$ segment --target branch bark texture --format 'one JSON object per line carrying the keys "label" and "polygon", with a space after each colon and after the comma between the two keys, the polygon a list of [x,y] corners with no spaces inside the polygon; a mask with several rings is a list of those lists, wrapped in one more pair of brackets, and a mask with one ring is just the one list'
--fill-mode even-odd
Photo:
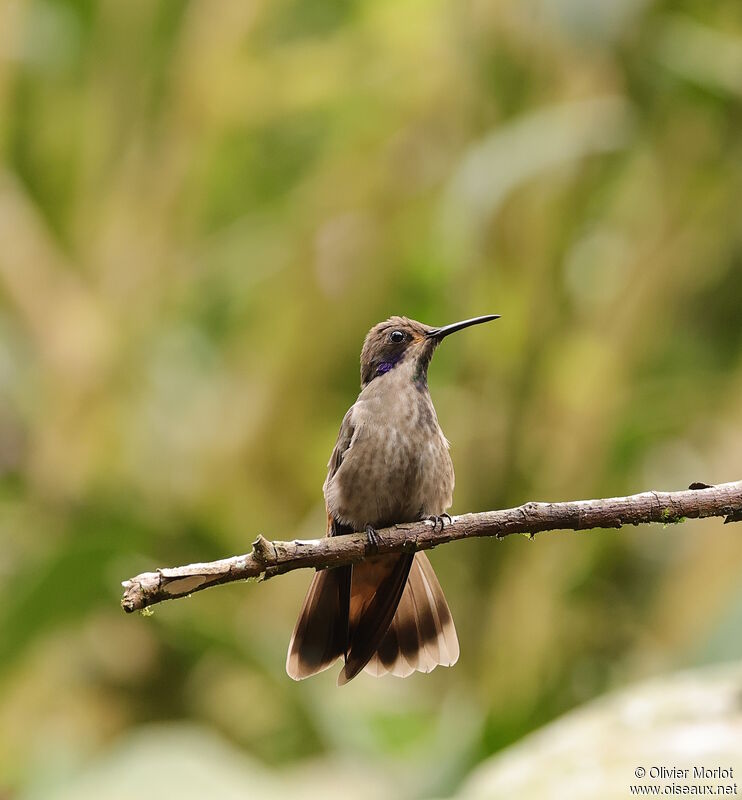
{"label": "branch bark texture", "polygon": [[444,526],[427,521],[399,525],[378,531],[378,547],[371,546],[365,533],[314,540],[270,541],[259,535],[250,553],[207,563],[200,563],[143,573],[123,582],[124,594],[121,603],[126,612],[141,610],[160,602],[185,596],[216,585],[247,579],[267,579],[279,574],[302,568],[320,569],[358,562],[369,556],[429,549],[448,542],[477,537],[495,537],[499,539],[516,533],[533,535],[545,531],[614,528],[645,523],[675,524],[687,518],[725,517],[725,522],[742,521],[742,480],[713,486],[695,483],[688,490],[672,492],[649,491],[631,496],[555,503],[530,502],[517,508],[460,515]]}

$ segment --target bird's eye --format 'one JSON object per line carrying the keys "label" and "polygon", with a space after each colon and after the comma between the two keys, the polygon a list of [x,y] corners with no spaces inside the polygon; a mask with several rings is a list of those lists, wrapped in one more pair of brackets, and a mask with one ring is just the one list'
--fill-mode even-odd
{"label": "bird's eye", "polygon": [[391,332],[390,336],[390,340],[395,343],[401,343],[405,339],[405,335],[402,331],[396,330]]}

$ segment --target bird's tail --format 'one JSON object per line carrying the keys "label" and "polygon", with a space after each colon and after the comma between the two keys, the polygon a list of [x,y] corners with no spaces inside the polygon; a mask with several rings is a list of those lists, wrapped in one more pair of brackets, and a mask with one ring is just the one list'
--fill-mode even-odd
{"label": "bird's tail", "polygon": [[346,566],[319,571],[315,574],[311,583],[289,644],[286,665],[287,674],[295,680],[300,680],[327,669],[341,656],[345,656],[348,634],[348,615],[352,566]]}
{"label": "bird's tail", "polygon": [[[405,678],[416,671],[429,673],[437,666],[452,666],[459,658],[459,644],[452,616],[439,582],[425,553],[417,553],[414,558],[406,585],[392,622],[375,653],[364,667],[366,672],[376,677],[387,674]],[[348,666],[340,675],[339,683],[347,682],[343,679]]]}
{"label": "bird's tail", "polygon": [[375,677],[389,673],[403,678],[415,671],[429,672],[437,665],[451,666],[458,659],[459,647],[454,624],[440,585],[426,556],[420,553],[414,555],[376,557],[351,567],[342,567],[318,572],[312,581],[289,646],[286,669],[291,678],[298,680],[326,669],[341,655],[346,663],[337,680],[342,686],[364,669]]}

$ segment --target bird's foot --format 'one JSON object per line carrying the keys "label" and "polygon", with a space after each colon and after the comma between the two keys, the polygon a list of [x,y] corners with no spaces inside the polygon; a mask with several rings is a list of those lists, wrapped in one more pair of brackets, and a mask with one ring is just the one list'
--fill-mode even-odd
{"label": "bird's foot", "polygon": [[367,537],[367,549],[369,555],[375,555],[378,551],[380,540],[377,531],[371,525],[367,525],[365,529]]}
{"label": "bird's foot", "polygon": [[444,512],[443,514],[439,515],[431,515],[426,518],[433,523],[433,529],[434,531],[439,523],[441,531],[443,530],[446,524],[452,524],[452,518],[449,514]]}

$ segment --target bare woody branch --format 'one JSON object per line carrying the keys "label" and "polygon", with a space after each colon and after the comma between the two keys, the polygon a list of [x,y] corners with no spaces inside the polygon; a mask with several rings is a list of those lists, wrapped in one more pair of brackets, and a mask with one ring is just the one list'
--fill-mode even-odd
{"label": "bare woody branch", "polygon": [[123,583],[122,608],[128,612],[144,609],[159,602],[184,596],[216,585],[248,579],[266,579],[282,573],[304,568],[320,569],[358,562],[371,555],[407,552],[429,549],[448,542],[477,537],[504,537],[516,533],[533,535],[545,531],[614,528],[645,523],[678,523],[687,518],[725,517],[725,522],[742,521],[742,480],[718,485],[692,484],[688,490],[673,492],[650,491],[632,496],[556,503],[531,502],[516,508],[455,516],[444,528],[429,521],[399,525],[378,531],[378,548],[372,547],[365,533],[316,540],[270,541],[259,535],[250,553],[207,563],[200,563],[143,573]]}

